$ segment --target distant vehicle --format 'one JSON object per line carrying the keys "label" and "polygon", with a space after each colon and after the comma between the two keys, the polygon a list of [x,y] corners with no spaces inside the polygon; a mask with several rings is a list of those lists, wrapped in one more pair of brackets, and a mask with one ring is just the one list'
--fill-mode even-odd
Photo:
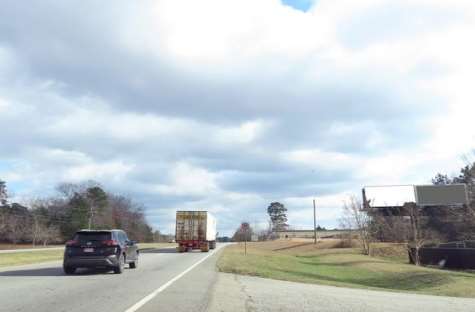
{"label": "distant vehicle", "polygon": [[220,242],[227,243],[232,241],[233,240],[229,237],[225,236],[221,237],[217,237],[217,241]]}
{"label": "distant vehicle", "polygon": [[201,249],[202,252],[207,252],[211,249],[216,249],[216,220],[208,211],[177,211],[176,216],[176,227],[175,240],[178,245],[177,250],[181,252],[189,251],[193,249]]}
{"label": "distant vehicle", "polygon": [[108,268],[114,271],[114,273],[119,274],[123,272],[126,262],[131,269],[135,269],[138,264],[139,251],[136,242],[129,240],[126,233],[121,230],[82,230],[75,233],[73,240],[67,242],[64,254],[63,267],[65,274],[74,274],[77,268]]}

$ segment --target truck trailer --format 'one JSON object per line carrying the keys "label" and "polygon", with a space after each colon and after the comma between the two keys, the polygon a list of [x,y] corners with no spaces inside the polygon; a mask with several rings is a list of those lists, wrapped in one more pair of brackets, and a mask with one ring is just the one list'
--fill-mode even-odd
{"label": "truck trailer", "polygon": [[207,252],[211,249],[216,249],[216,220],[208,211],[177,211],[176,216],[176,225],[175,240],[178,245],[177,250],[180,252],[190,251],[194,249],[201,249],[202,252]]}

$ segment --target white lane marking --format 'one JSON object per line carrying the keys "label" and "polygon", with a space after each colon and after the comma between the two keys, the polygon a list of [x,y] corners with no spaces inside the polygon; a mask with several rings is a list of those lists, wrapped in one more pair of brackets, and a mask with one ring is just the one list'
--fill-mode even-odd
{"label": "white lane marking", "polygon": [[167,288],[186,274],[192,270],[197,266],[216,253],[221,247],[221,246],[217,248],[214,251],[203,258],[178,275],[170,280],[166,283],[139,301],[131,307],[124,312],[135,312],[155,297],[160,293]]}

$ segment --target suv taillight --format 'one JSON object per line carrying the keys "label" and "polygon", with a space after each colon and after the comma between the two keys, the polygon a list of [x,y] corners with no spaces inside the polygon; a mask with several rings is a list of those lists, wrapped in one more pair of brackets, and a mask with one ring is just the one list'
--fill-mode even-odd
{"label": "suv taillight", "polygon": [[70,240],[66,242],[66,246],[67,246],[69,247],[78,245],[78,241],[74,240]]}
{"label": "suv taillight", "polygon": [[101,242],[103,243],[101,244],[108,246],[117,246],[118,244],[119,243],[115,240],[106,240]]}

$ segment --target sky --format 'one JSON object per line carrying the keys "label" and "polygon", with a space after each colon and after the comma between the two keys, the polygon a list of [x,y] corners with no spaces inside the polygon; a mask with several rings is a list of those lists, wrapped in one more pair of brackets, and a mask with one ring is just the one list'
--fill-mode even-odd
{"label": "sky", "polygon": [[129,195],[146,206],[146,216],[154,228],[173,233],[175,210],[209,210],[217,216],[219,232],[230,235],[242,220],[261,227],[267,223],[266,209],[270,202],[279,201],[287,206],[290,226],[308,229],[313,224],[312,199],[316,197],[318,225],[337,228],[343,202],[351,195],[360,196],[363,185],[406,184],[425,184],[438,172],[456,174],[472,150],[475,137],[473,94],[473,74],[475,70],[475,5],[473,1],[410,0],[321,0],[317,1],[241,0],[208,0],[80,1],[76,3],[48,0],[23,2],[3,0],[0,22],[0,179],[6,180],[13,198],[20,200],[52,195],[58,183],[94,180],[115,192]]}

